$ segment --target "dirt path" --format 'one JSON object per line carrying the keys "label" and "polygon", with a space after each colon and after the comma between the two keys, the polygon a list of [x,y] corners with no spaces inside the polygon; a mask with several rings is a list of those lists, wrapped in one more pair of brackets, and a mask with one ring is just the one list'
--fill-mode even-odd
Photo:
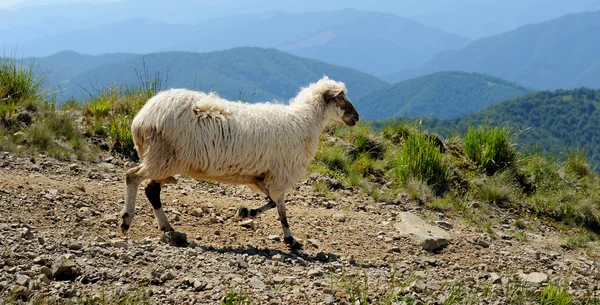
{"label": "dirt path", "polygon": [[[265,203],[265,199],[245,187],[214,184],[181,178],[178,184],[166,186],[162,191],[163,205],[176,231],[185,232],[191,245],[187,247],[174,247],[160,242],[161,233],[156,229],[152,209],[141,189],[138,193],[135,219],[127,236],[123,236],[118,228],[118,216],[123,200],[123,164],[71,164],[39,157],[34,161],[4,154],[0,171],[0,243],[2,258],[0,265],[0,287],[29,296],[42,295],[78,302],[91,295],[98,298],[126,293],[135,295],[136,289],[152,292],[151,301],[156,304],[217,303],[230,291],[245,293],[256,304],[343,304],[353,301],[354,293],[367,292],[372,303],[392,299],[392,295],[432,303],[442,303],[453,291],[447,283],[461,283],[475,294],[489,288],[497,292],[489,294],[490,304],[506,302],[509,296],[502,292],[519,274],[540,273],[549,279],[527,279],[540,289],[547,281],[566,282],[574,295],[600,291],[600,253],[597,248],[571,248],[566,246],[564,235],[543,224],[525,233],[518,233],[509,215],[494,228],[500,238],[488,239],[489,245],[479,242],[484,234],[453,219],[423,210],[409,203],[385,205],[346,190],[333,199],[316,193],[304,182],[288,198],[288,216],[292,231],[306,245],[303,251],[290,252],[279,239],[282,234],[276,211],[272,210],[255,219],[252,228],[243,228],[234,216],[239,206],[257,207]],[[428,220],[445,220],[454,226],[449,232],[453,239],[450,245],[438,253],[431,253],[421,249],[393,228],[397,214],[408,209]],[[65,271],[65,279],[61,280],[54,273],[40,279],[42,265],[52,269],[54,263],[66,254],[75,265]]]}

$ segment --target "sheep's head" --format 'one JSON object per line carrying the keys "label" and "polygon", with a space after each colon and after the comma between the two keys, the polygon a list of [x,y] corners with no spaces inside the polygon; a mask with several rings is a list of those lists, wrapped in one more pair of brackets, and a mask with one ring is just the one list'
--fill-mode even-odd
{"label": "sheep's head", "polygon": [[344,91],[340,88],[328,90],[324,95],[324,99],[329,109],[330,119],[344,123],[348,126],[354,126],[359,120],[359,115],[352,104],[347,98]]}

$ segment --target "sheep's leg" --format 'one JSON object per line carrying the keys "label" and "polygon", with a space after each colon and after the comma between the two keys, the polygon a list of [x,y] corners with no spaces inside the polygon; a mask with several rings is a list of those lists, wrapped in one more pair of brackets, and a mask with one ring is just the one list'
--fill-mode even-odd
{"label": "sheep's leg", "polygon": [[237,216],[243,218],[255,218],[259,215],[271,209],[276,207],[276,203],[269,197],[269,193],[267,188],[264,182],[260,181],[253,184],[253,186],[257,188],[262,192],[269,198],[269,202],[261,207],[257,209],[249,209],[245,207],[241,207],[238,209]]}
{"label": "sheep's leg", "polygon": [[243,218],[255,218],[259,215],[271,209],[276,207],[276,203],[271,199],[269,197],[269,202],[266,204],[257,209],[249,209],[245,207],[241,207],[238,209],[237,216]]}
{"label": "sheep's leg", "polygon": [[[163,209],[160,198],[161,184],[158,180],[151,180],[145,187],[145,193],[153,208],[156,219],[159,227],[162,232],[175,231],[171,226]],[[166,179],[160,181],[167,182],[171,182],[171,180]]]}
{"label": "sheep's leg", "polygon": [[277,200],[276,204],[279,216],[279,220],[280,220],[283,228],[284,236],[284,242],[289,245],[293,249],[302,249],[302,244],[296,240],[293,236],[288,223],[286,215],[285,200],[283,195]]}
{"label": "sheep's leg", "polygon": [[136,198],[137,190],[141,182],[146,178],[145,175],[144,165],[143,164],[130,169],[126,173],[126,179],[125,202],[121,214],[122,219],[121,228],[122,232],[126,233],[128,229],[129,229],[133,219],[135,210],[135,202]]}

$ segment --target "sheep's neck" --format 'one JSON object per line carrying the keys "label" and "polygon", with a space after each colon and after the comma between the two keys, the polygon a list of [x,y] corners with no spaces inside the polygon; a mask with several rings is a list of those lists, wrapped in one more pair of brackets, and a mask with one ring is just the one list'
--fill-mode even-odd
{"label": "sheep's neck", "polygon": [[301,118],[301,122],[307,125],[303,127],[307,132],[306,137],[304,140],[304,147],[307,159],[310,162],[313,158],[318,148],[318,143],[320,134],[325,128],[328,122],[327,116],[324,107],[314,107],[314,105],[304,105],[304,107],[300,107],[296,109],[296,114]]}

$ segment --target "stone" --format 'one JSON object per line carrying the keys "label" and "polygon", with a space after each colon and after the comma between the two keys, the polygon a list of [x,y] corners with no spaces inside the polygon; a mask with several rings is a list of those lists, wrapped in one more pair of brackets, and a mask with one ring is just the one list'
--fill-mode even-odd
{"label": "stone", "polygon": [[328,305],[336,304],[335,303],[335,299],[333,295],[329,294],[327,294],[324,299],[324,303]]}
{"label": "stone", "polygon": [[544,273],[538,272],[533,272],[528,274],[522,273],[519,274],[519,278],[523,281],[534,285],[538,285],[544,283],[548,281],[548,275]]}
{"label": "stone", "polygon": [[207,284],[205,281],[202,281],[198,279],[195,279],[192,285],[194,289],[194,291],[202,291],[206,288]]}
{"label": "stone", "polygon": [[53,278],[60,280],[72,280],[79,275],[79,271],[77,270],[75,262],[69,259],[64,256],[61,256],[53,261],[51,269]]}
{"label": "stone", "polygon": [[165,233],[164,233],[161,239],[161,241],[167,243],[172,246],[180,247],[184,247],[188,245],[189,244],[187,240],[187,234],[183,232],[170,231]]}
{"label": "stone", "polygon": [[322,270],[318,269],[313,269],[309,270],[307,274],[309,277],[320,276],[323,274]]}
{"label": "stone", "polygon": [[283,258],[281,254],[276,254],[274,255],[273,255],[271,259],[274,261],[278,261],[279,262],[283,260]]}
{"label": "stone", "polygon": [[110,225],[111,224],[116,224],[118,223],[118,219],[117,215],[111,214],[105,214],[103,217],[103,222]]}
{"label": "stone", "polygon": [[345,222],[347,220],[347,216],[341,213],[334,213],[333,216],[332,216],[335,221],[341,222]]}
{"label": "stone", "polygon": [[17,276],[15,282],[18,286],[19,285],[27,287],[29,283],[30,279],[29,276],[20,274],[18,275]]}
{"label": "stone", "polygon": [[255,289],[264,290],[266,287],[265,283],[257,276],[253,276],[250,281],[250,283],[251,287]]}
{"label": "stone", "polygon": [[52,272],[51,269],[46,266],[42,266],[41,268],[40,266],[40,273],[46,275],[48,277],[52,276]]}
{"label": "stone", "polygon": [[435,224],[440,227],[446,230],[450,230],[453,229],[453,225],[450,223],[446,221],[436,221]]}
{"label": "stone", "polygon": [[205,214],[204,210],[201,208],[197,208],[193,210],[192,209],[191,215],[198,217],[203,217]]}
{"label": "stone", "polygon": [[398,222],[394,223],[394,227],[399,233],[412,239],[425,250],[430,251],[437,251],[447,246],[451,241],[450,235],[443,229],[439,227],[430,225],[417,216],[409,212],[400,212],[397,218]]}
{"label": "stone", "polygon": [[279,235],[273,234],[274,235],[269,235],[268,238],[270,240],[279,242],[281,240]]}
{"label": "stone", "polygon": [[239,222],[239,225],[246,228],[253,228],[254,224],[254,221],[251,219],[247,219]]}
{"label": "stone", "polygon": [[116,248],[127,249],[129,246],[127,242],[124,240],[119,239],[111,241],[111,245]]}

